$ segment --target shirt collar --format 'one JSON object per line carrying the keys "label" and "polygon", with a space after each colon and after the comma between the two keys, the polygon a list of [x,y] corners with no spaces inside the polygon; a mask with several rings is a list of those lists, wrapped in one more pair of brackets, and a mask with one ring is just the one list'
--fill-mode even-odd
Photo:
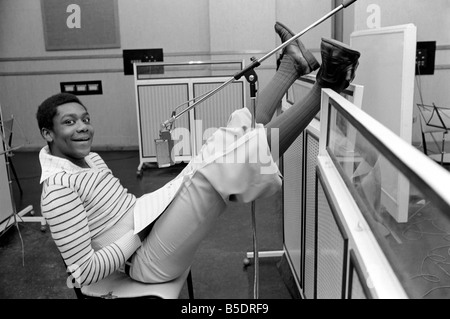
{"label": "shirt collar", "polygon": [[[41,150],[39,154],[39,158],[41,166],[42,171],[41,175],[40,182],[41,183],[52,176],[60,172],[75,173],[79,172],[85,169],[78,166],[66,159],[59,157],[50,154],[49,147],[45,145]],[[85,159],[90,167],[94,167],[95,164],[90,160],[90,154]]]}

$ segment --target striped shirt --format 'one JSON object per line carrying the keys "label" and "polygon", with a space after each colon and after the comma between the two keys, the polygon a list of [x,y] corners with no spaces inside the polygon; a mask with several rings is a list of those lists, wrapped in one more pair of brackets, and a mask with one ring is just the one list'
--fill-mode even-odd
{"label": "striped shirt", "polygon": [[65,159],[51,155],[47,146],[41,150],[39,156],[42,170],[41,181],[43,185],[41,199],[41,211],[48,224],[53,238],[75,282],[81,286],[90,284],[99,281],[115,271],[128,259],[141,244],[138,236],[133,233],[133,208],[137,197],[128,193],[97,153],[90,153],[85,159],[90,168],[81,168]]}

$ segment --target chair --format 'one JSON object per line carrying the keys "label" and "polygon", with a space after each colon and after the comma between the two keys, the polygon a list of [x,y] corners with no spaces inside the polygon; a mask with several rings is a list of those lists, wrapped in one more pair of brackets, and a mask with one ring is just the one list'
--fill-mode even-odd
{"label": "chair", "polygon": [[[444,120],[444,119],[450,115],[445,113],[447,109],[450,113],[450,109],[438,108],[433,102],[432,105],[420,104],[418,102],[417,106],[419,110],[420,116],[420,123],[422,138],[423,149],[425,154],[429,157],[442,165],[445,163],[450,163],[450,153],[446,153],[445,148],[446,136],[449,130]],[[429,154],[426,138],[426,134],[429,134],[432,138],[438,150],[438,154]],[[442,133],[441,145],[439,144],[434,134],[437,133]]]}
{"label": "chair", "polygon": [[6,155],[8,156],[9,160],[9,164],[11,169],[13,173],[19,189],[21,195],[23,195],[23,191],[18,177],[12,161],[12,157],[14,156],[13,152],[10,150],[14,149],[12,148],[13,126],[14,119],[12,116],[10,119],[3,121],[3,128],[5,131],[5,139],[4,143],[7,144],[6,147]]}
{"label": "chair", "polygon": [[121,271],[117,271],[102,280],[88,286],[78,287],[74,287],[75,292],[78,299],[96,299],[137,298],[160,299],[178,299],[185,282],[187,283],[189,299],[194,299],[193,287],[191,269],[187,269],[183,275],[171,281],[157,284],[152,284],[142,283],[134,280]]}

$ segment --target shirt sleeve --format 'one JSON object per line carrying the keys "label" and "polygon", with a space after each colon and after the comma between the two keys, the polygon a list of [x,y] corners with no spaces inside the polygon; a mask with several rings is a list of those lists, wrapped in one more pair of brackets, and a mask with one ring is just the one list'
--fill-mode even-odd
{"label": "shirt sleeve", "polygon": [[56,245],[59,250],[66,265],[76,283],[80,286],[88,285],[96,282],[106,277],[118,269],[134,252],[141,244],[139,237],[133,234],[133,229],[126,233],[120,238],[111,244],[96,251],[93,249],[86,211],[77,193],[68,187],[57,185],[46,186],[41,199],[41,205],[42,215],[45,217]]}

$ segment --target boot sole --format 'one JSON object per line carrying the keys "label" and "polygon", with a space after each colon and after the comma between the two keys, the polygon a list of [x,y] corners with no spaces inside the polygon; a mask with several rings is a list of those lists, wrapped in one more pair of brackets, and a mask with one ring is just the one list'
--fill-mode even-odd
{"label": "boot sole", "polygon": [[350,54],[354,55],[358,57],[360,56],[360,52],[357,51],[352,49],[348,45],[344,43],[333,39],[327,38],[322,38],[322,41],[331,45]]}

